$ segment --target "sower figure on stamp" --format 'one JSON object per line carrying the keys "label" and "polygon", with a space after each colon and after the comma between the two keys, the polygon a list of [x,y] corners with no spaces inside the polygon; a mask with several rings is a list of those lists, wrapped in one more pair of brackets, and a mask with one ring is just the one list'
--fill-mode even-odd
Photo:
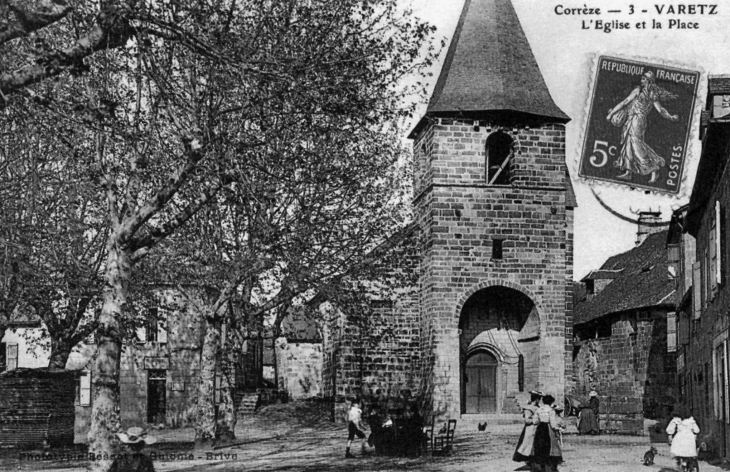
{"label": "sower figure on stamp", "polygon": [[358,400],[353,400],[350,410],[348,412],[348,439],[345,458],[354,458],[355,456],[351,454],[350,450],[352,442],[356,436],[360,439],[362,439],[364,444],[366,436],[362,429],[362,411],[360,408]]}
{"label": "sower figure on stamp", "polygon": [[677,96],[656,85],[654,73],[649,71],[641,76],[641,85],[637,87],[608,113],[607,118],[614,126],[622,126],[621,148],[619,157],[614,165],[625,172],[616,178],[630,180],[632,174],[647,175],[651,174],[650,183],[656,182],[658,175],[657,171],[665,165],[665,159],[657,154],[645,141],[645,135],[649,113],[652,107],[656,109],[663,118],[672,121],[678,121],[678,115],[671,115],[659,102],[670,100],[675,100]]}

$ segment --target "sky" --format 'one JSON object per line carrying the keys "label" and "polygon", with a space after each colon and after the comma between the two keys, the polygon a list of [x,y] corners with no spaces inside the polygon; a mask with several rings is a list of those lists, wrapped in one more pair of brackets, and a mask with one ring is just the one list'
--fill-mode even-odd
{"label": "sky", "polygon": [[[554,101],[573,120],[567,125],[566,160],[572,176],[578,204],[575,215],[574,279],[579,280],[591,270],[600,267],[608,257],[631,249],[635,244],[637,226],[611,215],[599,205],[592,193],[591,187],[614,209],[626,215],[639,210],[661,211],[662,219],[668,221],[673,210],[689,201],[700,152],[700,143],[696,129],[690,138],[690,153],[679,198],[623,188],[611,188],[582,181],[578,178],[577,165],[582,141],[593,59],[598,53],[644,59],[650,62],[669,63],[715,75],[730,75],[730,2],[720,2],[715,14],[667,14],[670,5],[678,6],[678,2],[597,0],[586,2],[562,0],[512,0],[513,4]],[[419,17],[437,27],[436,39],[446,38],[448,47],[465,0],[403,0]],[[583,22],[616,20],[629,23],[629,29],[615,29],[608,33],[598,29],[582,30]],[[556,10],[585,7],[601,9],[601,15],[557,15]],[[697,24],[698,29],[668,29],[670,19]],[[446,52],[444,48],[430,78],[430,91],[434,87]],[[700,86],[701,102],[706,98],[706,80],[702,80]],[[413,125],[425,112],[425,102],[417,111]],[[661,22],[664,29],[650,29],[653,20]],[[635,28],[638,22],[645,22],[648,28],[643,30]],[[608,14],[608,9],[622,11]],[[633,4],[634,15],[628,14]],[[659,14],[656,5],[663,9]]]}

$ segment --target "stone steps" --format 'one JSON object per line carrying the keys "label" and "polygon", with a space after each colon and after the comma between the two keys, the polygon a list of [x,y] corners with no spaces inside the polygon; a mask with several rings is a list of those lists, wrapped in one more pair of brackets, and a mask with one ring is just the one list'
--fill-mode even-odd
{"label": "stone steps", "polygon": [[237,395],[238,408],[238,412],[239,416],[243,415],[243,416],[252,414],[256,409],[259,399],[259,393],[244,393],[242,392]]}

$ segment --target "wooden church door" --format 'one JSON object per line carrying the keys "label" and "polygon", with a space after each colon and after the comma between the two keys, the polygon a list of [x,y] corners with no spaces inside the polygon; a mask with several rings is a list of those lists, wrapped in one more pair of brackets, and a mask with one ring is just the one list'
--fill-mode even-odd
{"label": "wooden church door", "polygon": [[496,387],[497,360],[492,356],[483,352],[474,355],[467,359],[465,370],[466,402],[466,413],[495,413],[497,409]]}

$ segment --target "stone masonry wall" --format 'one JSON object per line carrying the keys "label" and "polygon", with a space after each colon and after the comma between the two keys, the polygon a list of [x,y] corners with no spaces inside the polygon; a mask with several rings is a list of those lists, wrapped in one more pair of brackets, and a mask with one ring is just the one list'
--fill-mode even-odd
{"label": "stone masonry wall", "polygon": [[565,269],[566,273],[565,288],[565,351],[564,355],[565,361],[565,391],[571,391],[574,387],[574,382],[572,361],[573,349],[573,268],[574,240],[574,210],[570,208],[566,208],[566,245],[565,256],[566,260]]}
{"label": "stone masonry wall", "polygon": [[666,354],[666,310],[655,310],[650,312],[646,310],[615,315],[602,321],[611,324],[611,336],[595,338],[592,330],[582,325],[576,328],[576,333],[582,339],[574,361],[575,394],[585,397],[592,387],[598,391],[601,402],[601,414],[614,415],[613,423],[608,429],[631,431],[635,429],[639,432],[643,430],[643,418],[664,419],[676,401],[676,386],[674,378],[676,367],[675,356]]}
{"label": "stone masonry wall", "polygon": [[[365,320],[348,320],[342,312],[326,319],[323,332],[322,392],[325,397],[337,396],[338,400],[360,396],[366,401],[375,396],[381,399],[400,397],[403,393],[415,397],[420,393],[420,353],[419,349],[420,329],[420,315],[418,307],[418,292],[416,287],[404,287],[396,292],[396,299],[372,300],[373,314]],[[392,262],[390,270],[414,273],[418,270],[417,231],[414,231],[389,252],[387,256]]]}
{"label": "stone masonry wall", "polygon": [[[431,407],[436,415],[458,416],[460,410],[459,349],[458,323],[461,306],[476,290],[494,285],[506,286],[521,291],[535,303],[540,319],[539,386],[556,394],[561,401],[565,381],[567,256],[566,228],[569,223],[565,206],[565,170],[564,125],[547,125],[541,127],[506,130],[515,141],[511,186],[488,186],[485,182],[485,146],[487,138],[497,127],[483,126],[475,132],[472,122],[444,121],[428,125],[415,142],[416,149],[430,149],[430,155],[421,156],[430,166],[417,181],[415,204],[422,232],[421,303],[422,328],[423,390],[431,400]],[[504,239],[504,258],[492,261],[492,243],[495,238]]]}
{"label": "stone masonry wall", "polygon": [[[374,315],[370,320],[367,329],[351,324],[344,323],[341,339],[334,357],[336,362],[336,396],[341,397],[361,397],[367,400],[371,396],[394,398],[400,396],[403,391],[408,390],[410,395],[414,396],[418,394],[419,381],[418,322],[418,311],[415,297],[403,297],[390,308]],[[326,396],[332,396],[332,350],[327,350],[325,355],[326,359],[323,378],[324,392]],[[393,333],[377,341],[385,330]]]}
{"label": "stone masonry wall", "polygon": [[310,398],[321,394],[322,386],[322,343],[287,342],[286,338],[278,338],[276,342],[276,356],[279,387],[287,392],[290,399]]}

